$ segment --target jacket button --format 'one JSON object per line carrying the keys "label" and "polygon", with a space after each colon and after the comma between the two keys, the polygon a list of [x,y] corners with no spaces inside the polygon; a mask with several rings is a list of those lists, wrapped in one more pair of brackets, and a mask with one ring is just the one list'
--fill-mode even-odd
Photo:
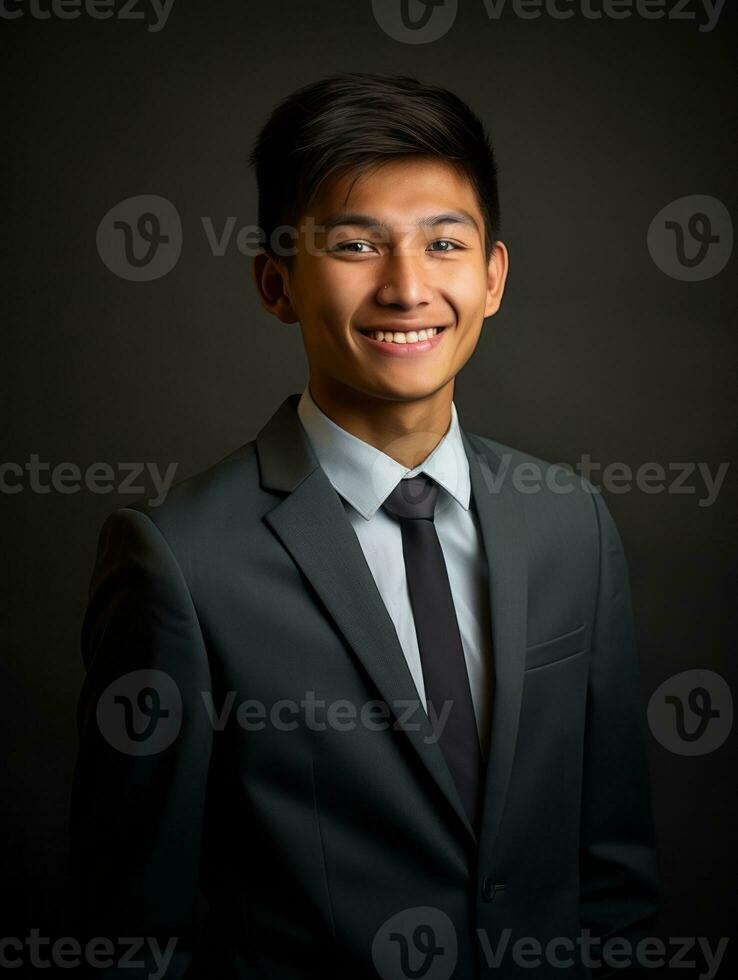
{"label": "jacket button", "polygon": [[504,884],[495,884],[490,876],[485,876],[482,883],[482,894],[483,898],[486,902],[490,902],[494,900],[495,896],[504,891],[505,887]]}

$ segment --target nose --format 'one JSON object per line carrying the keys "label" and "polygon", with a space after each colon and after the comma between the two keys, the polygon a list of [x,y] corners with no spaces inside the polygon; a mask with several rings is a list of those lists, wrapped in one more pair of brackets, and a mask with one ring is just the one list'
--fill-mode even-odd
{"label": "nose", "polygon": [[432,289],[428,280],[430,274],[423,261],[424,257],[422,251],[420,256],[412,254],[393,254],[383,266],[377,291],[377,300],[380,305],[395,305],[407,309],[430,303],[433,297]]}

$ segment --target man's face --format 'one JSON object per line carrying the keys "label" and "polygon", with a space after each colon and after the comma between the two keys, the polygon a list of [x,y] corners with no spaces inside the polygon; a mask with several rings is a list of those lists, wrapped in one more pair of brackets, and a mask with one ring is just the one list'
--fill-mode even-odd
{"label": "man's face", "polygon": [[[284,301],[274,312],[286,322],[300,321],[313,393],[330,392],[333,396],[350,397],[352,391],[381,399],[411,401],[427,397],[452,382],[476,348],[484,318],[498,310],[507,270],[507,252],[500,242],[489,263],[485,262],[483,221],[471,184],[447,164],[429,159],[408,157],[386,163],[366,175],[346,174],[326,187],[308,215],[301,219],[292,268],[284,271]],[[441,327],[437,336],[415,344],[409,331]],[[370,338],[369,328],[385,331],[384,341]]]}

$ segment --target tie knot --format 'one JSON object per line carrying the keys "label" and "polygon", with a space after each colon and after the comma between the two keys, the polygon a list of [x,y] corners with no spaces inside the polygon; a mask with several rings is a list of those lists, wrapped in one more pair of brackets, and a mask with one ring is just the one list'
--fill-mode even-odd
{"label": "tie knot", "polygon": [[382,505],[384,509],[394,516],[401,519],[418,519],[433,520],[438,489],[438,485],[429,477],[423,473],[411,478],[403,478]]}

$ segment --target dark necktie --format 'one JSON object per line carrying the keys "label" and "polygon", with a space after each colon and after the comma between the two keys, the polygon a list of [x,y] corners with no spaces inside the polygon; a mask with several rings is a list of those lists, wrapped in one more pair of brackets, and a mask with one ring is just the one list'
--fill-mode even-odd
{"label": "dark necktie", "polygon": [[[428,711],[439,744],[472,825],[478,829],[482,758],[464,653],[445,562],[434,522],[434,515],[438,486],[429,476],[422,474],[403,479],[382,505],[385,510],[400,521],[406,575],[421,659]],[[444,701],[451,704],[444,724]]]}

